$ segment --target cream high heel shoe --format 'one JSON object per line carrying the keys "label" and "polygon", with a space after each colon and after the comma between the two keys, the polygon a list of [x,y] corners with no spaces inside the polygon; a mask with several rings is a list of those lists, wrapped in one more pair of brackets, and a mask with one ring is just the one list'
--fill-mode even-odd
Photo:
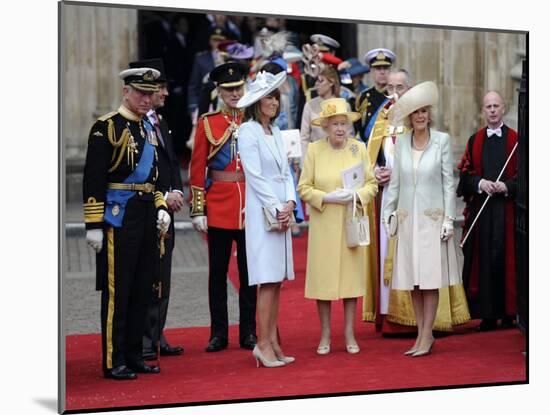
{"label": "cream high heel shoe", "polygon": [[326,345],[322,346],[318,346],[317,350],[317,354],[321,355],[325,355],[330,353],[330,342]]}
{"label": "cream high heel shoe", "polygon": [[428,355],[430,354],[435,342],[435,339],[433,339],[430,345],[427,349],[415,351],[412,355],[412,357],[419,357],[423,356]]}
{"label": "cream high heel shoe", "polygon": [[346,351],[350,354],[356,354],[360,352],[360,347],[356,344],[354,345],[346,345]]}
{"label": "cream high heel shoe", "polygon": [[267,368],[272,368],[285,366],[287,364],[283,361],[277,360],[272,361],[268,361],[263,355],[260,350],[258,346],[256,345],[253,350],[252,353],[254,357],[256,360],[256,366],[259,367],[261,362],[262,365]]}
{"label": "cream high heel shoe", "polygon": [[289,364],[295,362],[295,357],[289,356],[277,356],[277,360],[278,360],[285,363],[285,364]]}

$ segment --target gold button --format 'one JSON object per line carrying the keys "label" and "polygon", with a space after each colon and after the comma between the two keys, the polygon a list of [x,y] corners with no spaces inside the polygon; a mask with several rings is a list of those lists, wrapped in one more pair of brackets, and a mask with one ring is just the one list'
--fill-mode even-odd
{"label": "gold button", "polygon": [[369,116],[373,115],[369,112],[368,115]]}
{"label": "gold button", "polygon": [[137,193],[141,196],[144,194],[142,193],[144,192],[140,191]]}
{"label": "gold button", "polygon": [[370,106],[372,104],[369,102],[368,101],[367,106]]}
{"label": "gold button", "polygon": [[369,97],[370,97],[370,93],[367,93],[366,96]]}

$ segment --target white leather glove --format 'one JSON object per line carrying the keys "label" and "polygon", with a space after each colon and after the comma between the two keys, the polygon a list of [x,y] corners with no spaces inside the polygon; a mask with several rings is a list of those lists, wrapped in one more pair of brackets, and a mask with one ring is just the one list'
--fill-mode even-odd
{"label": "white leather glove", "polygon": [[101,251],[103,243],[103,230],[99,229],[90,229],[92,230],[87,230],[86,235],[86,241],[95,252],[98,253]]}
{"label": "white leather glove", "polygon": [[171,220],[169,213],[162,209],[158,211],[157,216],[157,228],[160,232],[164,234],[168,231]]}
{"label": "white leather glove", "polygon": [[207,223],[207,217],[205,216],[196,216],[192,218],[192,224],[196,231],[203,233],[207,233],[208,228]]}
{"label": "white leather glove", "polygon": [[451,219],[446,218],[443,222],[441,229],[440,237],[443,242],[448,241],[454,233],[454,229],[453,220]]}
{"label": "white leather glove", "polygon": [[348,189],[338,189],[334,191],[329,193],[327,193],[323,198],[324,203],[340,204],[345,205],[351,202],[353,198],[353,192]]}

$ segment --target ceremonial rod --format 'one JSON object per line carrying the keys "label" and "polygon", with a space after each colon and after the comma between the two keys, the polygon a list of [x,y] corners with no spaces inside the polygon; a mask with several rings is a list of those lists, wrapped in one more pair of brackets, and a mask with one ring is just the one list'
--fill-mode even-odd
{"label": "ceremonial rod", "polygon": [[[474,219],[467,233],[460,244],[458,245],[462,248],[464,245],[473,228],[489,199],[492,195],[488,194],[485,200],[478,213]],[[516,142],[498,177],[495,181],[500,181],[501,177],[503,174],[509,162],[517,147],[518,143],[519,142]]]}

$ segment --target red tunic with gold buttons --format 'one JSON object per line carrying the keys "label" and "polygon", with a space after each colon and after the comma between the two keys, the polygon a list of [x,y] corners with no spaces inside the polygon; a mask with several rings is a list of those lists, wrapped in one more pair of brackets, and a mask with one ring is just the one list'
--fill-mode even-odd
{"label": "red tunic with gold buttons", "polygon": [[[245,185],[243,172],[237,150],[237,130],[242,121],[243,115],[242,111],[236,110],[223,110],[202,115],[198,121],[190,166],[189,180],[191,200],[191,217],[207,215],[207,226],[226,229],[244,229],[244,224]],[[218,180],[221,174],[223,180]]]}

